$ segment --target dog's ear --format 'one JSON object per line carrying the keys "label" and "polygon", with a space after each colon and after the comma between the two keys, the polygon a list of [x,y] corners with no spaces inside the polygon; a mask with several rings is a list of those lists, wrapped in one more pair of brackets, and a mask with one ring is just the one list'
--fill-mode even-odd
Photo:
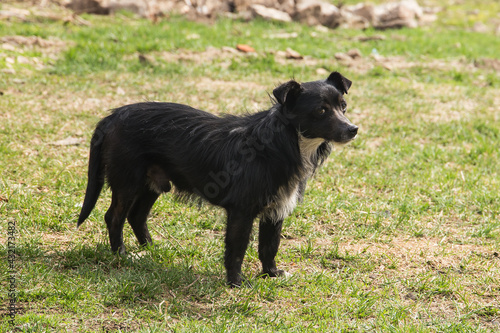
{"label": "dog's ear", "polygon": [[293,80],[291,80],[277,87],[273,90],[273,94],[279,104],[284,105],[294,101],[302,90],[303,89],[299,83]]}
{"label": "dog's ear", "polygon": [[352,82],[343,76],[338,72],[332,72],[326,81],[331,84],[339,91],[343,94],[347,94],[348,93],[348,89],[352,86]]}

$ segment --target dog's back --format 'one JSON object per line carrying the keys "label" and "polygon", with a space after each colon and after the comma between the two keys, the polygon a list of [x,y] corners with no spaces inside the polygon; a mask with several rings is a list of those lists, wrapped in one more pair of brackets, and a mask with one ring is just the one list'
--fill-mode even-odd
{"label": "dog's back", "polygon": [[255,114],[241,117],[230,116],[220,117],[182,105],[167,103],[142,103],[127,106],[117,109],[109,117],[110,121],[102,147],[102,160],[105,167],[107,180],[111,188],[118,188],[126,184],[127,189],[138,188],[147,183],[155,191],[162,192],[165,187],[165,179],[169,179],[181,194],[198,195],[212,203],[223,207],[234,206],[261,211],[277,194],[279,188],[286,187],[292,178],[300,179],[301,158],[296,133],[285,127],[277,115],[278,111],[273,109]]}

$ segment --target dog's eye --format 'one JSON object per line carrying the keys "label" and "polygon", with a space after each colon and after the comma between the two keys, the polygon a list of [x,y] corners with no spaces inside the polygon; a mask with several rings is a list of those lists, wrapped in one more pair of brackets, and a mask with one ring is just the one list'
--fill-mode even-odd
{"label": "dog's eye", "polygon": [[324,116],[326,112],[326,109],[325,108],[321,108],[323,109],[318,109],[320,110],[316,111],[316,115],[320,117]]}
{"label": "dog's eye", "polygon": [[345,113],[347,107],[347,103],[344,101],[342,101],[341,104],[342,111]]}

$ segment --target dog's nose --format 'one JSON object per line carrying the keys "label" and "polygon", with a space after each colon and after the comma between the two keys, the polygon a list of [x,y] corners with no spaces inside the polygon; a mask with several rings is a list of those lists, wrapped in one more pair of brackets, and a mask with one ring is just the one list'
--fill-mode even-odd
{"label": "dog's nose", "polygon": [[354,135],[356,135],[358,130],[358,127],[354,125],[353,125],[351,126],[350,126],[348,130],[350,130],[348,131]]}

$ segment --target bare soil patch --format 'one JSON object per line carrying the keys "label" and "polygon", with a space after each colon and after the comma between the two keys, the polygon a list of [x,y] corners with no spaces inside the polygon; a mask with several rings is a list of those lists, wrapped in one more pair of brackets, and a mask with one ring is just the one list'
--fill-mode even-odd
{"label": "bare soil patch", "polygon": [[[30,65],[37,70],[44,70],[47,66],[47,59],[42,58],[48,58],[49,63],[58,59],[64,50],[65,50],[74,44],[73,42],[69,42],[54,38],[45,39],[37,36],[23,36],[14,35],[10,36],[5,36],[0,38],[0,51],[3,50],[17,53],[17,56],[6,56],[6,67],[8,68],[1,70],[8,73],[15,74],[16,72],[13,68],[13,64]],[[42,57],[34,57],[27,54],[27,52],[31,50],[35,50],[41,53]]]}
{"label": "bare soil patch", "polygon": [[377,54],[371,54],[368,56],[364,56],[357,50],[352,50],[346,53],[336,53],[335,56],[339,63],[359,73],[365,73],[377,67],[381,67],[389,71],[402,70],[418,67],[434,70],[442,70],[473,71],[477,68],[473,64],[457,59],[450,60],[434,59],[428,59],[422,58],[421,61],[409,61],[406,57],[400,56],[384,56]]}
{"label": "bare soil patch", "polygon": [[13,36],[5,36],[0,39],[3,45],[3,48],[10,48],[6,45],[10,45],[13,47],[20,47],[39,48],[56,52],[60,51],[65,48],[71,43],[54,38],[46,39],[36,36],[19,36],[15,35]]}
{"label": "bare soil patch", "polygon": [[[495,267],[500,269],[500,262],[492,250],[484,246],[469,244],[457,244],[449,241],[445,237],[440,239],[436,238],[395,238],[387,242],[374,242],[359,240],[352,240],[347,243],[341,244],[341,248],[345,251],[351,253],[368,253],[377,257],[384,257],[390,260],[394,260],[398,262],[398,266],[403,268],[403,270],[413,269],[416,274],[427,267],[437,269],[454,268],[459,269],[460,263],[471,255],[475,255],[491,259]],[[381,270],[386,268],[381,266]]]}

